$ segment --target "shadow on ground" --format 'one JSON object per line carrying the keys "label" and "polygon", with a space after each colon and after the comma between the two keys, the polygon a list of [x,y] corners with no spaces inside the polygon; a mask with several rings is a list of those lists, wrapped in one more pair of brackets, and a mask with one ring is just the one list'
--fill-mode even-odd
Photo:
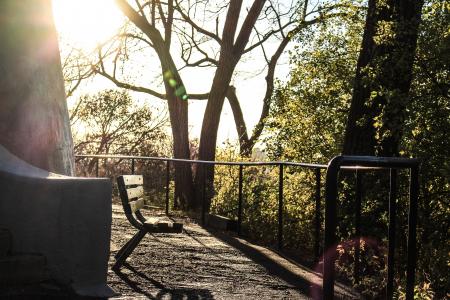
{"label": "shadow on ground", "polygon": [[[143,281],[138,282],[133,280],[126,274],[119,270],[115,272],[127,285],[137,293],[145,296],[149,299],[161,299],[184,300],[214,299],[210,291],[206,289],[182,288],[167,288],[161,283],[141,272],[137,270],[127,263],[123,266],[142,279]],[[154,296],[140,287],[142,285],[148,285],[150,284],[161,290]]]}
{"label": "shadow on ground", "polygon": [[[220,231],[206,229],[211,235],[232,247],[239,250],[250,259],[256,263],[264,267],[270,275],[275,276],[298,289],[303,295],[309,295],[314,299],[322,299],[323,295],[322,282],[322,275],[289,259],[281,253],[259,246],[250,243],[244,240]],[[355,291],[348,287],[339,283],[335,283],[335,299],[359,299],[359,295]]]}

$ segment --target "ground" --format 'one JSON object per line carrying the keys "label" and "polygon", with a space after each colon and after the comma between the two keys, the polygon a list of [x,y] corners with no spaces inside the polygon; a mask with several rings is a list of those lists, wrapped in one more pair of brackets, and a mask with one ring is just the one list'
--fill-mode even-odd
{"label": "ground", "polygon": [[[319,299],[322,279],[319,274],[290,260],[279,253],[270,249],[252,244],[229,233],[204,229],[195,222],[186,217],[177,217],[173,219],[184,224],[183,234],[147,234],[119,271],[115,272],[110,269],[115,262],[114,255],[137,231],[127,220],[120,205],[113,204],[113,210],[111,248],[108,277],[108,284],[117,294],[112,300],[135,299],[181,299],[185,300],[220,299]],[[38,285],[0,288],[0,299],[81,299],[67,291],[51,283],[42,283]],[[357,298],[346,287],[336,284],[335,289],[337,299]],[[158,215],[166,218],[159,210],[145,210],[145,216]]]}
{"label": "ground", "polygon": [[[298,288],[273,275],[269,274],[265,267],[255,262],[243,253],[210,233],[193,222],[184,218],[184,234],[158,234],[148,235],[136,249],[119,272],[110,271],[108,278],[109,285],[117,292],[121,294],[117,299],[134,299],[139,297],[153,299],[308,299],[305,295],[300,292]],[[113,206],[113,224],[111,249],[113,254],[137,231],[126,221],[120,206]],[[113,257],[110,261],[110,268],[114,261]]]}

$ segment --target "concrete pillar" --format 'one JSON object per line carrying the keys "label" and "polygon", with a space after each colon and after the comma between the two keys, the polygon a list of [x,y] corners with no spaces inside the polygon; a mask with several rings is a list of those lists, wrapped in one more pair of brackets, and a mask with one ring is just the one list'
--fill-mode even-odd
{"label": "concrete pillar", "polygon": [[0,144],[20,158],[42,169],[61,174],[72,175],[74,167],[73,147],[64,88],[64,84],[56,32],[53,20],[50,0],[1,0],[0,5]]}

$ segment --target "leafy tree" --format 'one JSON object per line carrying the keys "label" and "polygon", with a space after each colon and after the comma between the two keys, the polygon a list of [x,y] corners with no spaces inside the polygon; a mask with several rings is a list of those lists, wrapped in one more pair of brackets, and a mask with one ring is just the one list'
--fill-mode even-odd
{"label": "leafy tree", "polygon": [[[199,150],[199,159],[214,160],[218,127],[224,99],[228,97],[234,114],[242,152],[248,154],[261,134],[270,105],[275,70],[277,62],[287,45],[300,30],[331,17],[342,14],[337,10],[345,6],[345,2],[334,5],[323,4],[311,5],[306,1],[285,5],[273,1],[255,0],[250,6],[245,14],[242,0],[234,0],[224,3],[198,1],[193,3],[177,1],[157,2],[136,1],[132,4],[124,0],[117,0],[118,5],[132,25],[125,26],[123,31],[116,38],[99,49],[96,60],[90,63],[94,72],[107,78],[120,87],[148,94],[167,101],[169,109],[174,145],[174,157],[179,158],[189,158],[189,151],[186,89],[182,80],[182,69],[205,68],[212,70],[212,82],[206,84],[206,91],[200,94],[190,93],[189,99],[208,100],[203,122]],[[236,77],[238,63],[251,55],[262,48],[267,66],[267,82],[266,93],[263,100],[264,106],[259,123],[251,137],[248,136],[241,108],[234,89],[230,84]],[[188,205],[188,199],[193,200],[191,168],[186,164],[176,164],[176,193],[184,204]],[[148,55],[148,60],[155,59],[159,62],[158,78],[163,80],[164,92],[159,91],[161,80],[155,80],[153,85],[148,84],[150,80],[142,81],[138,75],[133,79],[128,74],[135,74],[138,65],[142,66],[146,74],[150,69],[148,63],[142,64],[142,59],[136,59],[136,54],[142,57]],[[277,45],[271,55],[266,46],[267,42]],[[173,47],[178,45],[181,49],[179,58],[174,54]],[[203,173],[199,172],[197,182],[202,183]],[[208,178],[213,177],[213,171],[208,168]],[[132,72],[127,72],[130,66],[134,66]],[[195,207],[199,203],[192,202],[190,206]],[[79,74],[89,74],[88,70]],[[209,23],[205,20],[216,20]]]}
{"label": "leafy tree", "polygon": [[354,7],[353,12],[348,17],[336,19],[325,24],[321,24],[308,31],[303,32],[299,38],[304,41],[308,41],[297,47],[291,52],[291,65],[290,80],[285,84],[280,84],[276,91],[272,108],[264,135],[264,141],[269,158],[276,159],[326,163],[332,157],[340,153],[346,118],[352,91],[352,77],[355,70],[356,60],[363,28],[363,11],[358,7]]}
{"label": "leafy tree", "polygon": [[450,129],[450,36],[448,30],[450,26],[450,0],[441,1],[433,0],[425,2],[421,24],[414,68],[414,77],[411,89],[411,97],[414,99],[407,107],[409,117],[405,121],[404,136],[400,147],[402,155],[421,158],[420,181],[420,198],[419,205],[420,222],[419,231],[420,243],[419,266],[421,273],[431,281],[431,288],[436,291],[436,298],[444,298],[450,282],[450,278],[448,270],[448,253],[450,253],[449,234],[450,223],[449,219],[450,211],[450,186],[449,182],[450,174],[450,141],[447,136]]}
{"label": "leafy tree", "polygon": [[412,69],[421,15],[423,0],[385,0],[381,1],[369,0],[361,51],[358,60],[353,90],[353,95],[347,122],[345,133],[343,149],[344,154],[392,156],[398,156],[399,146],[401,139],[405,116],[406,105],[411,101],[408,95],[412,79]]}
{"label": "leafy tree", "polygon": [[[434,289],[436,298],[444,297],[449,281],[448,270],[448,240],[450,187],[448,183],[450,169],[449,164],[449,139],[445,137],[450,129],[449,72],[450,57],[448,28],[450,23],[449,1],[437,1],[431,0],[425,2],[422,19],[418,34],[418,42],[412,72],[412,80],[403,128],[403,135],[399,145],[399,154],[403,156],[421,158],[419,215],[420,219],[418,228],[419,250],[417,295],[432,295]],[[265,133],[268,153],[271,158],[304,161],[325,162],[341,151],[347,111],[352,95],[352,85],[364,23],[360,16],[351,22],[341,19],[333,25],[319,28],[308,38],[311,42],[308,46],[296,49],[292,55],[293,68],[290,82],[278,89],[267,129]],[[366,195],[365,200],[367,206],[364,220],[375,230],[375,223],[386,229],[385,204],[373,195]],[[406,211],[405,202],[408,191],[406,186],[400,186],[399,214]],[[372,286],[371,293],[375,291],[383,277],[379,277]],[[405,248],[407,243],[400,239],[399,246]],[[399,263],[399,274],[403,272]],[[285,186],[286,193],[291,188]],[[370,284],[370,279],[363,284]],[[382,267],[378,273],[383,274]]]}
{"label": "leafy tree", "polygon": [[[94,95],[87,95],[80,98],[77,104],[72,111],[73,128],[76,133],[75,138],[75,152],[80,153],[103,154],[120,154],[150,156],[160,153],[168,139],[165,130],[168,123],[167,115],[163,112],[156,116],[145,106],[137,106],[126,91],[105,90]],[[97,159],[93,159],[88,163],[87,172],[90,173],[95,165]]]}

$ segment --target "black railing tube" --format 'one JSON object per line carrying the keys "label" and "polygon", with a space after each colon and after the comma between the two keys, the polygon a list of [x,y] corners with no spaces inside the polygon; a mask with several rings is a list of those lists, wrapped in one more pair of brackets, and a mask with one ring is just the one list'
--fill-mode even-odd
{"label": "black railing tube", "polygon": [[206,164],[204,164],[202,165],[203,171],[203,177],[202,196],[202,208],[201,217],[202,225],[205,226],[206,224],[206,184],[206,176],[207,178],[206,171]]}
{"label": "black railing tube", "polygon": [[390,180],[389,203],[389,216],[388,239],[388,251],[387,274],[386,299],[393,299],[393,294],[394,286],[393,288],[394,272],[394,257],[395,247],[396,215],[396,203],[397,197],[396,193],[397,177],[397,169],[390,169]]}
{"label": "black railing tube", "polygon": [[99,177],[99,158],[97,158],[96,163],[96,177]]}
{"label": "black railing tube", "polygon": [[334,265],[336,257],[336,246],[337,242],[336,238],[337,218],[337,183],[339,168],[347,166],[354,166],[358,169],[368,167],[381,169],[386,168],[390,169],[395,168],[407,168],[411,170],[410,179],[410,192],[408,222],[408,242],[406,288],[406,299],[411,300],[414,298],[414,285],[416,261],[417,256],[416,241],[417,210],[419,189],[418,172],[420,162],[416,159],[381,157],[357,156],[337,156],[329,162],[326,175],[325,206],[325,251],[323,267],[323,299],[333,299],[334,295]]}
{"label": "black railing tube", "polygon": [[355,243],[354,266],[354,279],[355,283],[359,283],[360,267],[360,248],[361,226],[361,217],[362,195],[362,174],[360,170],[356,170],[356,180],[355,203],[355,237],[354,239]]}
{"label": "black railing tube", "polygon": [[131,173],[134,174],[135,174],[135,161],[133,157],[131,160]]}
{"label": "black railing tube", "polygon": [[324,245],[323,276],[323,299],[334,299],[334,284],[335,270],[334,266],[336,257],[336,239],[337,217],[337,188],[338,174],[342,161],[344,160],[344,156],[337,156],[331,160],[328,166],[326,174],[325,205],[325,222]]}
{"label": "black railing tube", "polygon": [[314,249],[315,261],[318,262],[320,258],[320,242],[321,220],[321,206],[320,199],[321,177],[321,173],[319,168],[316,168],[315,171],[315,224],[314,245]]}
{"label": "black railing tube", "polygon": [[[317,168],[325,169],[328,167],[325,165],[319,164],[303,163],[283,161],[254,162],[238,162],[216,161],[196,160],[159,157],[138,156],[116,155],[75,155],[75,157],[82,158],[105,158],[124,159],[128,159],[135,158],[140,160],[144,160],[163,161],[169,160],[173,162],[196,163],[201,163],[211,165],[232,165],[236,166],[240,165],[251,166],[276,166],[281,163],[287,166],[296,166],[314,169]],[[343,168],[349,168],[344,166]]]}
{"label": "black railing tube", "polygon": [[283,164],[279,164],[279,178],[278,199],[278,249],[282,249],[283,247],[283,186],[284,182],[283,178]]}
{"label": "black railing tube", "polygon": [[415,272],[417,251],[416,246],[416,231],[417,217],[418,195],[419,184],[418,175],[418,165],[411,167],[410,178],[410,197],[409,202],[408,225],[408,243],[407,247],[408,251],[407,256],[407,274],[406,295],[406,299],[414,299],[414,290]]}
{"label": "black railing tube", "polygon": [[238,193],[238,217],[237,232],[240,237],[241,233],[242,218],[243,208],[243,184],[243,164],[239,165],[239,174]]}
{"label": "black railing tube", "polygon": [[169,202],[170,184],[170,161],[166,161],[166,186],[165,203],[165,212],[167,216],[169,213]]}

